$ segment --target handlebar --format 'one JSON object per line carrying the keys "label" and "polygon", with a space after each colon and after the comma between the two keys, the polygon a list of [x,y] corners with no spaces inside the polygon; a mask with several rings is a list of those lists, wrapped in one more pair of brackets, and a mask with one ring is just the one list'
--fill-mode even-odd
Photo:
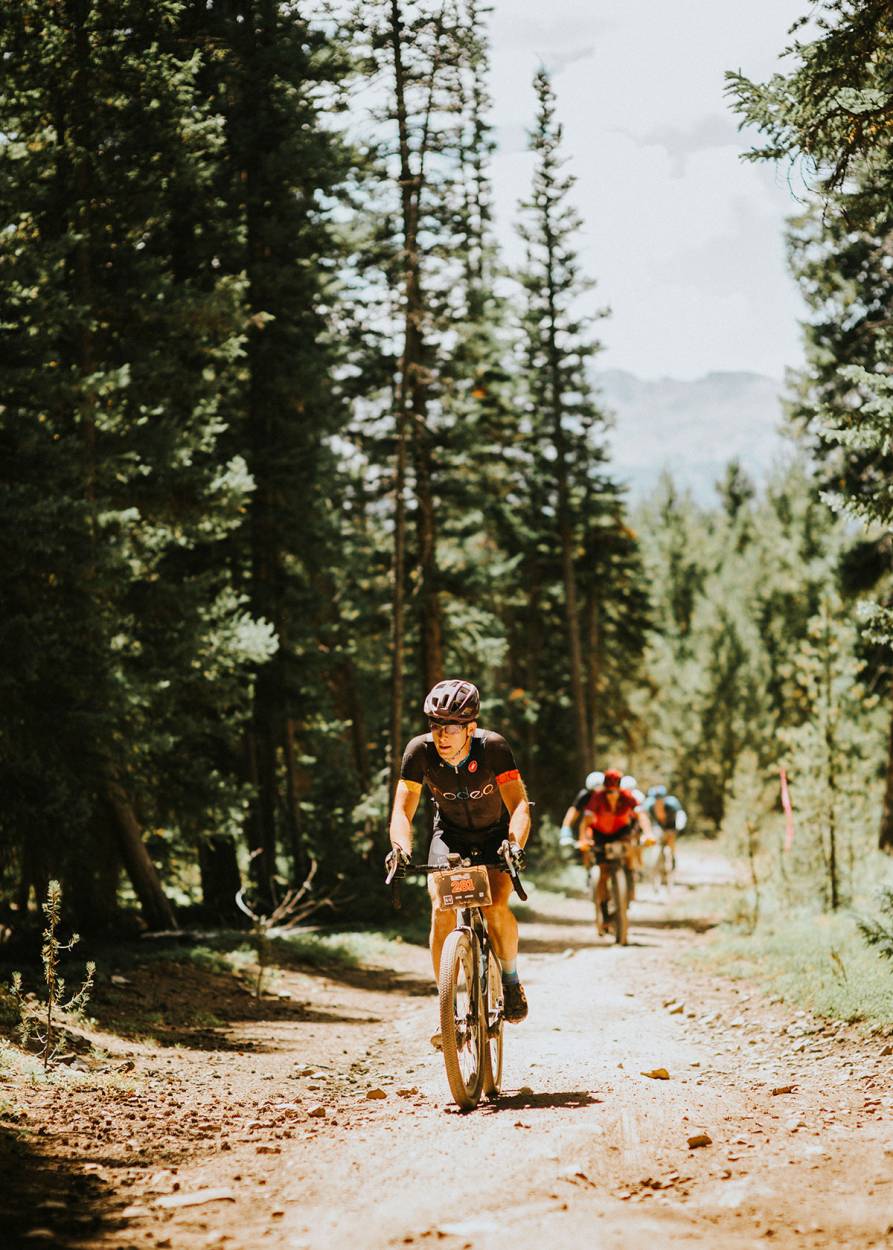
{"label": "handlebar", "polygon": [[[393,905],[395,909],[400,909],[402,905],[400,894],[400,878],[397,874],[402,866],[403,873],[427,873],[441,871],[454,865],[447,863],[409,863],[402,865],[397,860],[386,876],[385,884],[391,887]],[[520,874],[513,860],[508,839],[505,839],[497,851],[498,858],[503,862],[494,866],[509,874],[514,890],[522,901],[527,901],[528,896],[521,882]],[[460,867],[463,863],[462,857],[457,856],[458,862],[455,866]]]}

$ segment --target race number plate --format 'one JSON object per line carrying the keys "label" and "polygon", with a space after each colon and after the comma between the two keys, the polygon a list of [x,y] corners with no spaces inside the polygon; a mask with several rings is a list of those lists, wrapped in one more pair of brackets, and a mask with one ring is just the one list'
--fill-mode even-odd
{"label": "race number plate", "polygon": [[443,910],[474,906],[481,907],[490,905],[492,901],[488,872],[485,866],[478,865],[472,867],[444,870],[433,874],[436,892],[437,908]]}

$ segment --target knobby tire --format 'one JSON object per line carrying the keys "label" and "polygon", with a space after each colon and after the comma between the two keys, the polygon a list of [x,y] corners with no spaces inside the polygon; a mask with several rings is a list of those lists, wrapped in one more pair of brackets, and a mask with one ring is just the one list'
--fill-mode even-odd
{"label": "knobby tire", "polygon": [[611,921],[617,944],[626,945],[628,940],[628,887],[626,871],[622,864],[614,864],[611,869],[608,885],[612,914]]}
{"label": "knobby tire", "polygon": [[483,1093],[492,1099],[498,1095],[501,1087],[503,1062],[503,1033],[504,1029],[503,1008],[503,991],[501,969],[499,962],[491,949],[488,956],[488,990],[486,1002],[487,1014],[483,1077]]}
{"label": "knobby tire", "polygon": [[466,930],[456,929],[447,936],[441,955],[439,981],[439,1000],[443,1056],[450,1090],[457,1105],[463,1111],[474,1110],[480,1099],[484,1082],[485,1040],[476,963],[476,942]]}

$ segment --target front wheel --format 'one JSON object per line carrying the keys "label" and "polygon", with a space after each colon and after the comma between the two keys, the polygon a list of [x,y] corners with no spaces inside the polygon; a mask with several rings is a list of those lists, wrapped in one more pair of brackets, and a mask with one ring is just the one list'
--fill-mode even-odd
{"label": "front wheel", "polygon": [[455,1102],[462,1111],[472,1110],[479,1102],[484,1082],[485,1048],[484,1026],[480,1006],[481,995],[476,967],[475,940],[467,930],[457,929],[450,933],[444,944],[441,956],[439,978],[439,1001],[443,1054],[449,1086]]}
{"label": "front wheel", "polygon": [[488,990],[486,998],[486,1034],[485,1043],[483,1092],[492,1099],[499,1094],[502,1079],[504,1018],[504,1000],[501,965],[491,949],[488,954]]}
{"label": "front wheel", "polygon": [[611,868],[608,885],[610,903],[611,921],[617,944],[626,945],[628,941],[628,890],[626,870],[622,865],[614,863]]}

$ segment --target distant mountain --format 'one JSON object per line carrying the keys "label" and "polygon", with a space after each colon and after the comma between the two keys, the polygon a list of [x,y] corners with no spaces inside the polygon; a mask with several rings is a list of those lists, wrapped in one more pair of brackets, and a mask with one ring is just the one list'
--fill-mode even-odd
{"label": "distant mountain", "polygon": [[714,487],[729,460],[737,458],[756,481],[761,482],[785,445],[780,434],[781,410],[779,398],[781,384],[770,377],[748,372],[713,372],[692,381],[670,379],[644,380],[622,370],[605,370],[593,375],[604,405],[615,414],[616,424],[609,438],[616,476],[629,483],[632,501],[640,500],[653,486],[666,466],[681,487],[689,487],[699,502],[708,503],[715,501]]}

